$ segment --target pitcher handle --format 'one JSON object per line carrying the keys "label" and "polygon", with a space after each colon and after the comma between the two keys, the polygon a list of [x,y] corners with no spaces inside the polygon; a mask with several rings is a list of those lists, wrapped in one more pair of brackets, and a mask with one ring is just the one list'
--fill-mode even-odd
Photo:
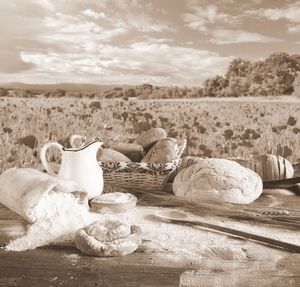
{"label": "pitcher handle", "polygon": [[44,168],[47,172],[49,174],[53,176],[55,176],[57,175],[53,170],[49,164],[48,160],[47,162],[46,154],[47,150],[51,147],[54,147],[58,149],[62,152],[63,150],[63,146],[60,144],[56,142],[49,142],[42,146],[40,153],[40,157],[42,164]]}

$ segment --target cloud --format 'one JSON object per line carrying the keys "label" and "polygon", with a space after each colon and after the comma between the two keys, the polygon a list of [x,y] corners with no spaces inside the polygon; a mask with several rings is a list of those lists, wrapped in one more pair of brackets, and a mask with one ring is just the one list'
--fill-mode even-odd
{"label": "cloud", "polygon": [[[94,5],[86,5],[84,10],[83,8],[76,0],[68,11],[66,7],[60,7],[57,3],[56,8],[56,13],[47,18],[46,21],[48,27],[57,28],[53,33],[60,34],[68,33],[73,31],[77,33],[93,33],[97,39],[101,33],[106,41],[109,41],[109,34],[112,38],[121,34],[137,32],[146,33],[150,32],[159,33],[165,31],[170,32],[174,30],[167,22],[161,19],[156,19],[148,12],[152,10],[151,6],[146,6],[146,8],[137,1],[133,0],[129,1],[119,0],[107,1],[101,2],[100,6]],[[75,9],[77,13],[73,13]]]}
{"label": "cloud", "polygon": [[124,83],[133,84],[138,84],[146,80],[154,84],[161,85],[198,85],[209,76],[224,72],[228,64],[232,59],[231,57],[223,57],[214,52],[179,46],[171,46],[162,41],[153,42],[137,42],[124,47],[118,47],[107,44],[103,45],[97,50],[92,51],[78,50],[71,54],[47,53],[49,54],[27,53],[23,53],[22,57],[24,61],[35,65],[35,72],[40,75],[39,78],[43,75],[48,75],[50,81],[49,75],[52,75],[52,81],[71,81],[69,80],[87,82],[93,80],[97,82],[116,84]]}
{"label": "cloud", "polygon": [[266,18],[270,20],[276,21],[282,19],[288,20],[289,21],[293,23],[300,23],[300,1],[297,1],[297,2],[290,4],[287,6],[283,8],[259,9],[261,10],[255,12],[259,14],[259,15]]}
{"label": "cloud", "polygon": [[[52,82],[67,81],[121,84],[126,83],[137,84],[146,79],[154,84],[165,85],[171,84],[188,85],[198,85],[208,77],[223,73],[239,46],[219,46],[223,44],[254,43],[271,43],[280,42],[278,29],[269,30],[271,23],[277,24],[268,18],[290,19],[287,25],[289,34],[299,33],[299,24],[291,10],[286,10],[291,6],[284,6],[281,10],[276,6],[280,11],[284,10],[287,14],[263,8],[258,10],[258,17],[254,16],[254,6],[264,2],[260,0],[247,1],[238,5],[236,0],[217,0],[213,2],[208,0],[164,1],[114,0],[74,0],[70,1],[52,0],[12,0],[0,2],[0,75],[7,74],[5,78],[39,82]],[[255,28],[261,29],[261,23],[268,23],[258,32],[242,31],[256,19]],[[252,13],[247,13],[248,9],[253,9]],[[265,45],[266,50],[272,45]],[[275,13],[272,17],[271,12]]]}
{"label": "cloud", "polygon": [[206,23],[205,19],[202,18],[197,16],[197,15],[189,13],[187,13],[183,15],[183,20],[187,23],[186,26],[192,29],[197,30],[203,32],[207,31],[206,24]]}
{"label": "cloud", "polygon": [[51,1],[49,0],[37,0],[36,3],[40,5],[47,11],[51,11],[51,12],[55,11],[55,7]]}
{"label": "cloud", "polygon": [[113,23],[114,21],[113,26],[118,27],[120,27],[129,31],[146,32],[157,32],[157,33],[165,31],[171,32],[175,30],[169,26],[166,22],[159,20],[157,20],[146,14],[141,13],[143,14],[133,15],[129,15],[122,17],[123,18],[119,17],[114,18]]}
{"label": "cloud", "polygon": [[298,25],[293,25],[289,27],[288,28],[288,33],[295,34],[300,33],[300,24],[296,24]]}
{"label": "cloud", "polygon": [[81,13],[86,16],[90,17],[97,20],[98,19],[106,19],[107,17],[105,13],[103,12],[96,12],[90,9],[87,9],[81,12]]}
{"label": "cloud", "polygon": [[185,13],[181,16],[186,24],[186,26],[192,29],[204,32],[208,30],[208,25],[218,23],[231,23],[236,21],[237,17],[230,15],[220,11],[218,7],[214,4],[209,4],[205,5],[199,1],[192,0],[188,1],[186,6],[187,10],[187,13]]}
{"label": "cloud", "polygon": [[43,23],[43,18],[47,13],[37,4],[33,1],[11,1],[2,1],[0,5],[0,27],[1,31],[0,46],[0,72],[12,74],[12,73],[23,72],[32,69],[35,65],[23,61],[20,55],[20,52],[25,49],[33,49],[35,50],[44,49],[37,39],[41,32],[45,33],[49,32]]}
{"label": "cloud", "polygon": [[239,30],[221,29],[217,29],[212,31],[212,37],[209,41],[216,44],[225,44],[246,43],[267,43],[282,42],[283,40],[267,36],[257,33],[250,32]]}
{"label": "cloud", "polygon": [[23,61],[20,55],[17,51],[9,50],[2,50],[0,54],[0,61],[1,65],[0,66],[0,73],[6,73],[10,74],[28,70],[32,69],[34,66],[34,64]]}
{"label": "cloud", "polygon": [[[127,1],[120,0],[100,1],[86,0],[84,4],[79,0],[68,2],[56,0],[30,0],[24,1],[12,0],[0,4],[0,22],[1,26],[0,51],[0,73],[16,74],[20,71],[27,80],[31,72],[31,79],[36,81],[40,79],[57,81],[57,73],[61,79],[70,81],[84,79],[87,83],[93,80],[100,81],[99,76],[107,75],[106,81],[116,81],[112,76],[119,80],[118,72],[125,71],[124,76],[131,70],[132,80],[136,82],[140,72],[150,74],[152,71],[143,71],[142,67],[147,61],[142,54],[139,58],[134,56],[135,51],[133,47],[127,47],[126,43],[118,44],[118,37],[125,36],[129,43],[133,42],[136,36],[148,37],[148,41],[159,45],[172,40],[160,37],[153,37],[154,34],[173,30],[163,18],[155,19],[150,12],[155,10],[152,5],[143,5],[137,0]],[[127,59],[129,52],[131,58]]]}

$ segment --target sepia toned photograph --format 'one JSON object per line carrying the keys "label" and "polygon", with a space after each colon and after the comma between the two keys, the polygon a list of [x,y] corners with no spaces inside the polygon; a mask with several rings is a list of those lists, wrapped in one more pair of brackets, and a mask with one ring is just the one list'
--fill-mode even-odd
{"label": "sepia toned photograph", "polygon": [[300,286],[300,0],[67,0],[1,0],[0,5],[0,274],[0,287],[94,287],[109,286],[166,287],[265,287]]}

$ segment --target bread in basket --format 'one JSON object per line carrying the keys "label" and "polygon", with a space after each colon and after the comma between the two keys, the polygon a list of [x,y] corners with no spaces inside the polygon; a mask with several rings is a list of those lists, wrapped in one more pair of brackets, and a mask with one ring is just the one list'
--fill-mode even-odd
{"label": "bread in basket", "polygon": [[166,163],[158,163],[136,162],[119,162],[105,161],[99,162],[103,170],[104,182],[105,183],[118,187],[126,188],[128,190],[158,191],[162,191],[167,183],[169,177],[176,168],[180,161],[181,156],[186,146],[186,139],[184,139],[178,144],[177,157],[172,162]]}

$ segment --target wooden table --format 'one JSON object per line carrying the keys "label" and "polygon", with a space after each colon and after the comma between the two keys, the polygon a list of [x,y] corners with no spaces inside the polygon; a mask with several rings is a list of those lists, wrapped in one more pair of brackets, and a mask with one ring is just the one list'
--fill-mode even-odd
{"label": "wooden table", "polygon": [[[8,252],[2,248],[9,240],[24,232],[24,220],[0,204],[0,243],[2,247],[0,251],[0,286],[80,286],[223,286],[300,286],[300,254],[261,245],[253,242],[253,248],[247,252],[247,256],[242,259],[236,258],[229,255],[219,254],[220,256],[210,256],[199,258],[183,256],[161,252],[146,253],[143,245],[135,252],[124,257],[100,258],[86,256],[71,246],[48,246],[29,251],[19,252]],[[275,195],[284,198],[282,208],[296,210],[300,205],[300,197],[292,194],[287,191],[267,190],[264,196]],[[252,207],[261,206],[264,201],[259,199]],[[231,238],[235,245],[243,242],[242,240]],[[300,236],[300,231],[296,230],[293,236]]]}

